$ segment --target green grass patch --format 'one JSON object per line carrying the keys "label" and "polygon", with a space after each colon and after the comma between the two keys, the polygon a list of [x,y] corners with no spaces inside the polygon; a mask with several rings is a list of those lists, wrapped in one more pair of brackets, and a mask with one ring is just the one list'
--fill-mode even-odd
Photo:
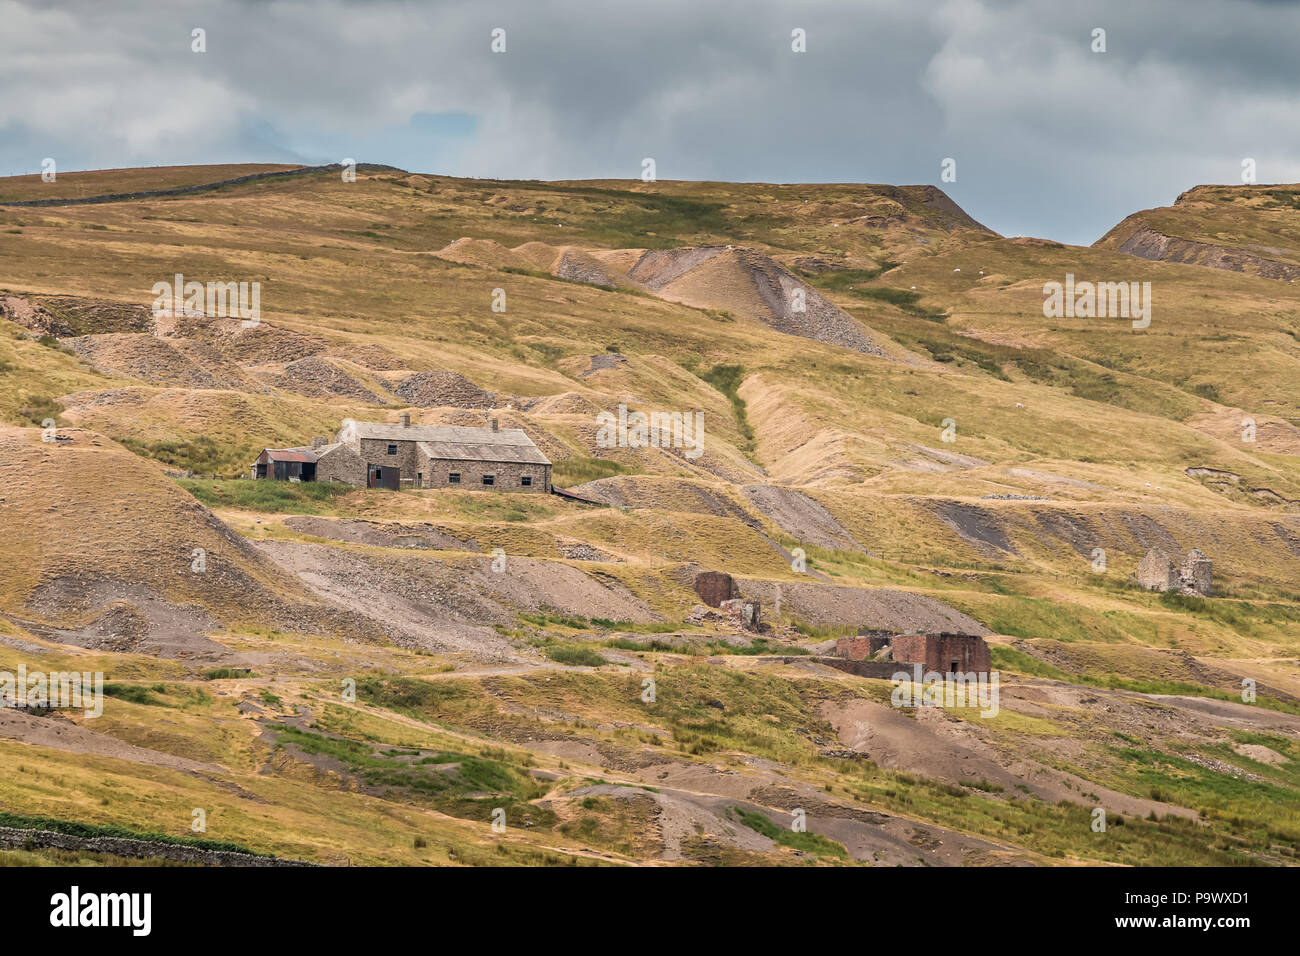
{"label": "green grass patch", "polygon": [[812,654],[808,649],[800,646],[774,642],[766,637],[756,637],[751,640],[750,646],[735,645],[722,641],[714,641],[704,646],[705,652],[716,655],[733,655],[746,656],[769,655],[798,656]]}
{"label": "green grass patch", "polygon": [[330,482],[310,482],[296,483],[268,480],[238,479],[176,479],[177,483],[208,507],[218,507],[267,513],[283,513],[315,515],[332,511],[328,506],[344,495],[356,490],[353,486]]}
{"label": "green grass patch", "polygon": [[107,683],[103,687],[103,695],[138,704],[156,706],[166,706],[166,702],[156,695],[166,691],[165,685],[156,684],[151,687],[131,684]]}
{"label": "green grass patch", "polygon": [[554,463],[552,470],[552,484],[558,487],[569,487],[604,478],[631,473],[629,469],[615,461],[592,457],[576,457]]}
{"label": "green grass patch", "polygon": [[527,803],[545,792],[523,768],[506,762],[505,750],[494,750],[491,757],[444,750],[428,751],[403,748],[378,748],[370,743],[326,735],[282,724],[272,724],[279,745],[291,744],[306,754],[336,759],[368,785],[401,792],[427,802],[439,810],[460,817],[488,821],[496,808],[506,809],[508,825],[527,823],[550,826],[555,814]]}
{"label": "green grass patch", "polygon": [[1128,642],[1129,634],[1106,615],[1078,605],[1045,599],[1011,595],[1005,595],[984,606],[979,617],[995,633],[1029,639],[1049,637],[1062,642]]}
{"label": "green grass patch", "polygon": [[1203,818],[1223,821],[1231,832],[1262,850],[1274,844],[1290,845],[1293,853],[1300,844],[1300,790],[1279,783],[1250,779],[1202,766],[1182,757],[1145,748],[1109,748],[1122,763],[1117,773],[1123,789],[1159,801],[1197,810]]}
{"label": "green grass patch", "polygon": [[[785,224],[785,219],[763,214],[738,215],[729,212],[728,203],[663,193],[646,193],[592,186],[563,186],[552,183],[492,182],[493,186],[508,188],[517,195],[534,190],[547,194],[548,199],[535,201],[539,223],[564,223],[567,232],[576,232],[595,244],[612,248],[647,248],[662,249],[700,243],[711,238],[727,240],[767,238],[775,227]],[[560,194],[561,207],[549,209],[555,194]]]}
{"label": "green grass patch", "polygon": [[211,680],[243,678],[254,676],[249,668],[243,668],[221,667],[208,670],[202,673],[203,680]]}
{"label": "green grass patch", "polygon": [[1051,665],[1045,663],[1018,649],[992,644],[990,648],[993,669],[1068,682],[1073,680],[1074,676]]}
{"label": "green grass patch", "polygon": [[228,450],[206,435],[186,440],[161,440],[147,441],[128,436],[124,436],[114,439],[135,454],[155,460],[174,468],[192,471],[196,473],[215,474],[229,468]]}
{"label": "green grass patch", "polygon": [[799,271],[808,279],[810,284],[821,290],[856,295],[866,295],[867,289],[864,284],[875,280],[886,271],[897,266],[897,262],[885,260],[875,269],[835,269],[813,275],[803,270]]}
{"label": "green grass patch", "polygon": [[47,420],[53,420],[57,422],[64,409],[58,401],[51,397],[35,395],[26,395],[15,412],[21,421],[35,425],[42,425]]}
{"label": "green grass patch", "polygon": [[1290,625],[1300,623],[1300,608],[1277,603],[1255,602],[1235,600],[1211,599],[1171,591],[1160,593],[1158,600],[1163,607],[1192,614],[1225,626],[1244,636],[1251,636],[1260,624],[1275,625]]}
{"label": "green grass patch", "polygon": [[721,363],[702,371],[695,368],[687,368],[726,397],[730,403],[737,427],[742,439],[741,450],[747,454],[752,453],[754,446],[755,435],[752,427],[748,420],[746,402],[739,395],[739,388],[743,383],[746,371],[744,365]]}
{"label": "green grass patch", "polygon": [[591,648],[579,645],[551,645],[543,648],[543,652],[552,660],[558,663],[571,666],[582,666],[599,667],[609,663],[605,658]]}
{"label": "green grass patch", "polygon": [[734,806],[731,811],[734,818],[747,827],[774,841],[779,845],[804,852],[830,856],[840,859],[847,859],[849,854],[843,845],[811,832],[799,832],[775,825],[767,816],[757,812],[747,811]]}
{"label": "green grass patch", "polygon": [[541,628],[558,627],[576,630],[589,630],[589,621],[584,618],[566,615],[556,612],[544,611],[540,613],[519,612],[518,617],[522,620]]}

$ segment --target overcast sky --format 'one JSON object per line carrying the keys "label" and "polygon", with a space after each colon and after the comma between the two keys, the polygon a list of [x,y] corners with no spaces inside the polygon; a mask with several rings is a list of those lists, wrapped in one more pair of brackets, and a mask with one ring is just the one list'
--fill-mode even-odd
{"label": "overcast sky", "polygon": [[[59,170],[221,162],[337,162],[346,157],[448,175],[551,179],[639,177],[643,158],[654,157],[659,178],[789,182],[934,183],[994,230],[1087,244],[1132,211],[1170,203],[1180,191],[1200,183],[1240,183],[1243,158],[1256,160],[1259,182],[1300,182],[1300,4],[1275,0],[1101,0],[1084,5],[1048,0],[493,0],[242,2],[238,0],[0,0],[0,174],[39,172],[43,157],[55,157]],[[956,182],[941,182],[941,162],[956,160]],[[191,51],[194,28],[206,30],[206,53]],[[505,29],[505,53],[491,51],[493,29]],[[791,51],[794,29],[806,32],[806,53]],[[1106,53],[1092,52],[1095,28],[1105,29]]]}

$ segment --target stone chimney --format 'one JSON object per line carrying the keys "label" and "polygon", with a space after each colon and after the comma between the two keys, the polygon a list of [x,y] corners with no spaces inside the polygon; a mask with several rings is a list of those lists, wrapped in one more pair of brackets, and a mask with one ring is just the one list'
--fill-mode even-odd
{"label": "stone chimney", "polygon": [[403,427],[410,427],[410,417],[409,413],[402,413],[400,416],[400,422]]}
{"label": "stone chimney", "polygon": [[490,427],[493,432],[499,432],[499,424],[498,419],[494,417],[490,421]]}
{"label": "stone chimney", "polygon": [[311,448],[316,449],[328,444],[328,438],[316,436],[311,439]]}

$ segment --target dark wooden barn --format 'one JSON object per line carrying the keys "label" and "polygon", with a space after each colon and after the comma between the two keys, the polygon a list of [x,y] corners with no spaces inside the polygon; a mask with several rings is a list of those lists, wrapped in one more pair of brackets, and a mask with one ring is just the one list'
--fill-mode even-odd
{"label": "dark wooden barn", "polygon": [[316,476],[317,455],[309,449],[265,449],[254,462],[254,477],[284,480],[314,481]]}

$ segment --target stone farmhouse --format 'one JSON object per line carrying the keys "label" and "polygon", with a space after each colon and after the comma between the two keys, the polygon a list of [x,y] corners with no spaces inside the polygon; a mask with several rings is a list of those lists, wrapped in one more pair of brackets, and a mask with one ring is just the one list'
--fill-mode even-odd
{"label": "stone farmhouse", "polygon": [[340,482],[361,487],[379,487],[397,490],[408,488],[439,488],[550,493],[552,464],[522,429],[500,429],[494,418],[488,427],[412,425],[408,414],[402,414],[398,423],[361,422],[346,418],[332,442],[316,437],[310,446],[263,450],[251,467],[251,477],[257,479]]}

